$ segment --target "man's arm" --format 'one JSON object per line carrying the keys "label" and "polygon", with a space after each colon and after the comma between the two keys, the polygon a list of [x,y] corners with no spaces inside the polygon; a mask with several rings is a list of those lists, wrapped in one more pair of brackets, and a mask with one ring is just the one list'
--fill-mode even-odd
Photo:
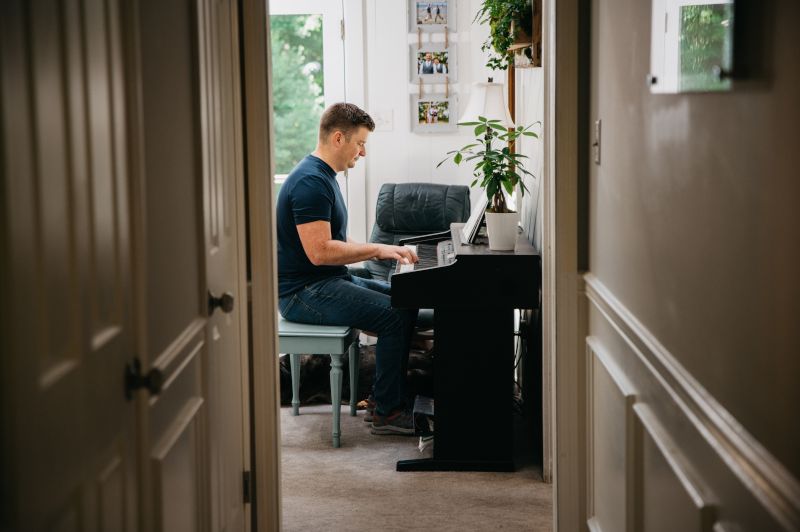
{"label": "man's arm", "polygon": [[414,252],[405,247],[374,243],[364,244],[352,242],[348,237],[348,243],[332,239],[329,221],[319,220],[302,224],[296,225],[304,251],[313,265],[345,265],[371,259],[392,259],[404,262],[417,262],[418,258]]}

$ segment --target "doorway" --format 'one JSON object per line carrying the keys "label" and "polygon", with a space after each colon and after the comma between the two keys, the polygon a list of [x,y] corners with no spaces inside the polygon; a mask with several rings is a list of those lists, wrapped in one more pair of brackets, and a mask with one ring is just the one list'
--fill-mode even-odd
{"label": "doorway", "polygon": [[[244,11],[243,24],[248,143],[252,148],[247,151],[251,256],[251,267],[254,273],[252,291],[252,320],[261,326],[253,329],[253,382],[277,382],[277,324],[274,253],[270,236],[274,230],[271,209],[273,204],[269,126],[273,124],[268,82],[271,75],[263,63],[263,57],[268,54],[265,39],[267,8],[263,0],[243,0]],[[577,173],[568,172],[579,142],[573,128],[577,123],[576,111],[569,111],[577,96],[577,65],[559,55],[559,64],[575,72],[565,74],[555,68],[555,46],[559,45],[561,54],[576,55],[580,1],[566,3],[545,3],[545,40],[549,45],[549,63],[545,66],[546,92],[554,95],[554,86],[565,92],[557,101],[552,97],[546,102],[547,138],[555,140],[555,120],[562,115],[559,141],[564,148],[556,153],[555,142],[546,142],[546,154],[544,215],[546,219],[544,249],[554,254],[555,184],[568,192],[576,187]],[[254,391],[254,415],[259,421],[255,427],[255,456],[259,469],[257,494],[259,507],[258,516],[259,529],[277,529],[280,524],[280,467],[278,390],[255,386]],[[560,416],[577,415],[557,411],[555,402],[572,409],[577,398],[569,396],[578,388],[577,378],[570,377],[570,381],[552,390],[551,410],[556,430],[564,430],[564,435],[552,439],[568,446],[569,457],[560,461],[555,474],[556,490],[560,488],[563,507],[556,511],[561,517],[559,528],[570,529],[572,524],[579,523],[577,465],[569,465],[579,459],[575,433],[576,419],[563,423]],[[556,269],[562,262],[577,273],[576,249],[568,244],[573,241],[575,208],[557,211],[562,218],[558,235],[565,235],[564,245],[559,247],[560,259],[545,262],[545,356],[551,357],[554,377],[569,375],[573,358],[561,361],[555,358]],[[577,309],[568,299],[575,290],[563,290],[561,312],[570,313],[559,326],[559,337],[566,339],[574,336],[574,327],[577,321]],[[360,93],[357,82],[348,100],[363,106],[363,85]],[[564,167],[563,177],[555,183],[553,170],[556,160]],[[555,32],[556,8],[565,27]],[[361,9],[355,9],[353,17],[361,23]],[[352,13],[348,6],[354,2],[344,0],[346,14]],[[345,66],[350,81],[350,65]]]}

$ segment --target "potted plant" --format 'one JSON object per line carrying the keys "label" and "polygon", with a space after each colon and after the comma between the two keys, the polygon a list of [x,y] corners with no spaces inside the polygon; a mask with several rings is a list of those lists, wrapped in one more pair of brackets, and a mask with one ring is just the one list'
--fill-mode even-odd
{"label": "potted plant", "polygon": [[486,66],[494,70],[506,70],[513,61],[513,56],[511,52],[517,42],[524,41],[529,44],[532,37],[527,33],[527,29],[532,27],[532,19],[533,15],[532,0],[484,0],[473,21],[481,24],[488,23],[490,30],[490,37],[480,46],[483,51],[494,51],[496,55],[490,55]]}
{"label": "potted plant", "polygon": [[490,250],[505,250],[514,249],[517,233],[518,213],[509,209],[506,202],[506,194],[511,195],[518,184],[520,188],[520,192],[523,196],[526,188],[521,178],[521,174],[533,176],[524,166],[525,155],[513,152],[509,144],[522,136],[538,138],[537,134],[529,130],[533,125],[505,128],[499,119],[490,119],[479,115],[477,121],[462,122],[457,125],[474,126],[475,141],[459,149],[448,152],[446,158],[438,163],[437,167],[451,159],[457,166],[463,162],[476,161],[473,170],[474,180],[470,186],[478,185],[485,189],[489,203],[486,212],[487,229]]}

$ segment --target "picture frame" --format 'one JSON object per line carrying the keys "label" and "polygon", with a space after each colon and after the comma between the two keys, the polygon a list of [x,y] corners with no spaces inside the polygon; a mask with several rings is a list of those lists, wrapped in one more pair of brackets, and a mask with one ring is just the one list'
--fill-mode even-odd
{"label": "picture frame", "polygon": [[409,10],[409,21],[410,31],[415,33],[419,30],[430,32],[435,32],[454,31],[456,28],[456,0],[408,0]]}
{"label": "picture frame", "polygon": [[458,104],[456,95],[445,96],[440,94],[422,95],[411,95],[411,118],[412,132],[419,133],[451,132],[457,130],[458,112]]}
{"label": "picture frame", "polygon": [[421,80],[425,83],[442,83],[446,81],[453,82],[457,80],[457,58],[456,47],[453,43],[449,47],[439,44],[426,44],[421,47],[410,45],[410,81],[415,83]]}

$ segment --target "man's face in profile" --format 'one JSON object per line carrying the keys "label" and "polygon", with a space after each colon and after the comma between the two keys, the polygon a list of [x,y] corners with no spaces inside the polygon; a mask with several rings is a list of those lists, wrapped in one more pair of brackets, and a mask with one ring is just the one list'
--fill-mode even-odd
{"label": "man's face in profile", "polygon": [[366,157],[366,150],[365,145],[370,132],[367,128],[362,126],[350,135],[349,141],[348,139],[343,146],[343,156],[346,161],[347,168],[353,168],[360,157]]}

